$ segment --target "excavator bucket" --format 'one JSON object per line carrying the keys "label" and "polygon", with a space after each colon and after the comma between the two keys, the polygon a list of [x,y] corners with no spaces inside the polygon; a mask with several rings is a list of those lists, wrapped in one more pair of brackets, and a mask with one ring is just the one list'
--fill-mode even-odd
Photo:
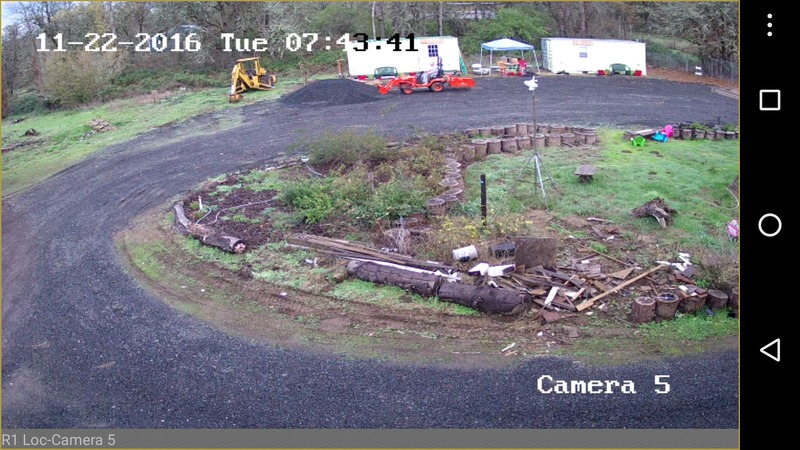
{"label": "excavator bucket", "polygon": [[475,80],[471,78],[466,78],[451,76],[448,81],[449,86],[452,88],[470,88],[475,87]]}
{"label": "excavator bucket", "polygon": [[385,86],[387,85],[379,85],[378,88],[380,94],[385,95],[389,93],[391,89],[392,88]]}

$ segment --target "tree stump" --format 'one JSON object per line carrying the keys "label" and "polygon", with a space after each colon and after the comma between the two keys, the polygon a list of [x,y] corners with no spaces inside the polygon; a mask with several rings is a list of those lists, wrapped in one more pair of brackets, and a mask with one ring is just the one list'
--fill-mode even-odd
{"label": "tree stump", "polygon": [[676,294],[664,294],[656,297],[656,313],[659,318],[666,319],[673,319],[675,315],[680,299]]}
{"label": "tree stump", "polygon": [[479,135],[484,138],[492,135],[492,129],[490,128],[480,128],[479,131]]}
{"label": "tree stump", "polygon": [[536,149],[540,149],[545,147],[545,135],[540,133],[538,133],[532,136],[532,148]]}
{"label": "tree stump", "polygon": [[351,261],[347,267],[348,274],[359,279],[376,283],[394,285],[426,297],[435,296],[442,279],[438,276],[430,273],[414,271],[393,266],[389,266],[366,261]]}
{"label": "tree stump", "polygon": [[471,143],[474,149],[475,159],[480,160],[486,158],[488,141],[484,139],[472,139]]}
{"label": "tree stump", "polygon": [[736,133],[732,131],[725,131],[724,134],[726,140],[731,140],[735,139],[736,135]]}
{"label": "tree stump", "polygon": [[735,311],[738,311],[739,305],[739,291],[738,287],[734,287],[732,290],[727,304],[729,308]]}
{"label": "tree stump", "polygon": [[517,141],[515,137],[511,137],[509,138],[505,138],[501,140],[501,151],[505,153],[513,153],[517,151]]}
{"label": "tree stump", "polygon": [[566,132],[566,126],[562,124],[554,124],[550,126],[550,133],[553,134],[560,134]]}
{"label": "tree stump", "polygon": [[728,294],[722,291],[718,290],[709,290],[707,300],[708,307],[714,310],[719,310],[724,308],[728,305],[729,298]]}
{"label": "tree stump", "polygon": [[464,200],[464,196],[463,189],[461,188],[455,187],[457,188],[453,188],[449,189],[443,193],[442,192],[442,196],[453,196],[457,197],[460,201]]}
{"label": "tree stump", "polygon": [[706,301],[704,296],[690,296],[682,299],[678,306],[678,310],[683,313],[694,314],[700,311],[705,307]]}
{"label": "tree stump", "polygon": [[475,146],[473,145],[466,145],[463,149],[464,160],[465,164],[468,164],[472,162],[476,159],[476,153]]}
{"label": "tree stump", "polygon": [[545,134],[545,146],[548,147],[557,147],[561,146],[561,135],[560,133],[554,134],[555,133]]}
{"label": "tree stump", "polygon": [[596,131],[594,130],[587,130],[585,133],[585,143],[589,145],[593,145],[597,142],[597,138]]}
{"label": "tree stump", "polygon": [[505,127],[492,127],[491,130],[491,135],[494,136],[502,136],[505,132]]}
{"label": "tree stump", "polygon": [[444,200],[440,198],[434,198],[427,201],[427,206],[426,204],[428,210],[432,215],[436,215],[441,216],[447,214],[447,208]]}
{"label": "tree stump", "polygon": [[537,125],[537,129],[536,132],[538,133],[545,134],[545,135],[550,133],[550,125],[548,124],[541,123]]}
{"label": "tree stump", "polygon": [[561,134],[562,141],[562,145],[565,145],[572,146],[576,144],[576,137],[575,133],[567,132]]}
{"label": "tree stump", "polygon": [[524,136],[519,136],[516,138],[517,142],[517,148],[521,150],[524,149],[530,148],[531,144],[531,141],[530,136],[526,135]]}
{"label": "tree stump", "polygon": [[525,136],[529,134],[528,128],[528,124],[526,123],[517,123],[516,126],[516,136]]}
{"label": "tree stump", "polygon": [[681,131],[681,138],[685,140],[689,140],[692,138],[693,134],[693,130],[690,128],[682,128]]}
{"label": "tree stump", "polygon": [[455,195],[447,194],[443,194],[438,197],[441,199],[445,202],[446,208],[449,210],[457,204],[459,200],[457,196]]}
{"label": "tree stump", "polygon": [[457,283],[442,283],[438,292],[438,298],[444,301],[458,304],[472,308],[482,312],[504,314],[520,314],[526,311],[531,301],[529,294],[509,289],[495,288],[488,286],[474,286]]}
{"label": "tree stump", "polygon": [[491,139],[487,140],[487,153],[490,154],[500,154],[502,151],[502,143],[501,139]]}
{"label": "tree stump", "polygon": [[654,320],[655,316],[656,301],[650,297],[639,297],[634,300],[632,310],[633,308],[632,321],[635,323],[646,323]]}
{"label": "tree stump", "polygon": [[507,136],[515,136],[517,131],[517,126],[515,125],[512,125],[504,127],[504,135]]}

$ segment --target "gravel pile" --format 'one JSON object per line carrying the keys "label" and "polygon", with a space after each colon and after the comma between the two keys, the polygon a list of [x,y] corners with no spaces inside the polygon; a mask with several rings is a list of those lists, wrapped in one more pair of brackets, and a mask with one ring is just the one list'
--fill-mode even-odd
{"label": "gravel pile", "polygon": [[384,97],[378,91],[378,87],[346,79],[329,79],[325,80],[318,80],[294,92],[284,96],[281,100],[284,103],[292,105],[312,105],[316,106],[323,105],[328,106],[345,105],[363,103],[379,100]]}

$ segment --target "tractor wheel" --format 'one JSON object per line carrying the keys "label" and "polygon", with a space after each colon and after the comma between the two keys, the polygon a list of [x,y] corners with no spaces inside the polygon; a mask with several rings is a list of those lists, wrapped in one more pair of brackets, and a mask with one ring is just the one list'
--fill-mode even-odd
{"label": "tractor wheel", "polygon": [[401,86],[400,91],[407,95],[414,93],[413,92],[413,87],[409,85],[403,85],[405,86]]}
{"label": "tractor wheel", "polygon": [[444,86],[443,83],[437,81],[431,84],[430,89],[434,92],[440,92],[444,90]]}

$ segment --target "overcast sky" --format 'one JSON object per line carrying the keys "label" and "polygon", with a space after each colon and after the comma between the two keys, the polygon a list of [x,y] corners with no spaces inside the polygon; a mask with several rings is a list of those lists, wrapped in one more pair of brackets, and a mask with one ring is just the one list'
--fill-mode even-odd
{"label": "overcast sky", "polygon": [[9,10],[9,6],[16,2],[8,2],[4,0],[0,2],[2,7],[2,18],[0,18],[3,27],[9,24],[14,22],[14,18],[12,14],[11,14]]}

